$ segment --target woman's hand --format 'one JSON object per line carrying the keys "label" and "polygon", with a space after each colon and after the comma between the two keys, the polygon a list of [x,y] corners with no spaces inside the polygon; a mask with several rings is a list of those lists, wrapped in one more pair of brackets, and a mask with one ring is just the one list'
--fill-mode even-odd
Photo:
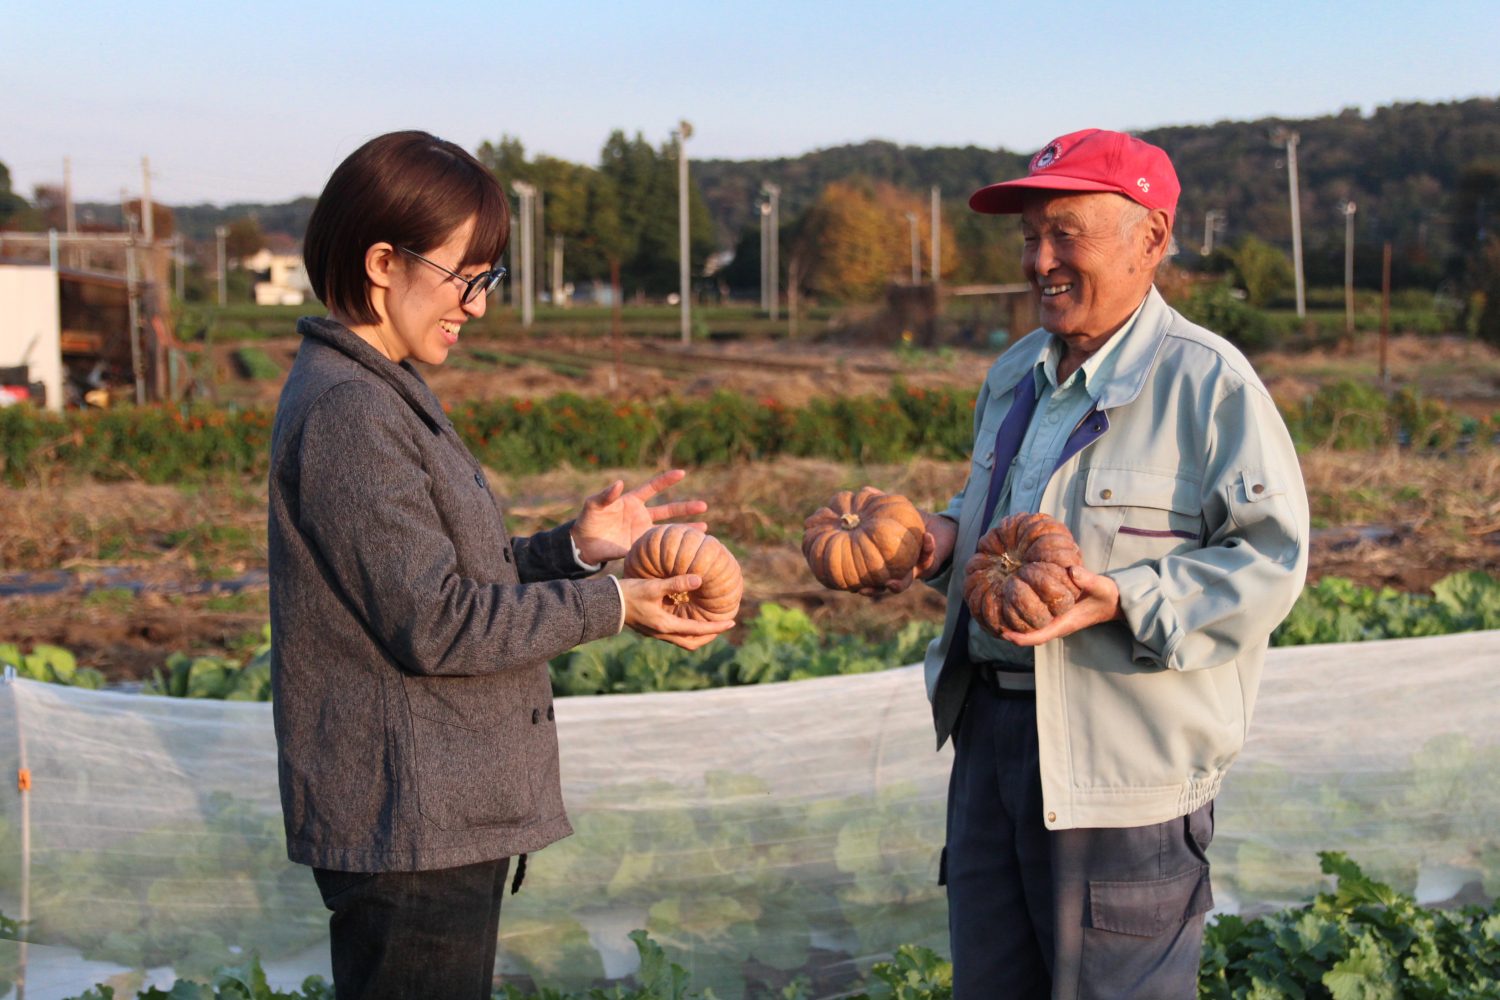
{"label": "woman's hand", "polygon": [[865,596],[877,596],[887,593],[900,593],[907,589],[917,580],[927,577],[934,567],[941,566],[951,558],[957,537],[957,525],[950,518],[921,511],[926,528],[918,560],[912,571],[903,577],[887,581],[884,588],[868,587],[858,591]]}
{"label": "woman's hand", "polygon": [[[700,514],[707,510],[707,504],[700,500],[681,501],[648,507],[646,501],[682,480],[687,472],[678,469],[664,472],[632,490],[626,491],[622,480],[617,480],[604,490],[587,499],[571,530],[573,540],[583,561],[590,564],[599,564],[624,556],[636,539],[657,521]],[[706,524],[699,522],[692,526],[706,531]]]}
{"label": "woman's hand", "polygon": [[639,632],[690,650],[699,648],[734,626],[734,620],[706,622],[679,617],[668,612],[662,603],[666,595],[675,592],[691,592],[701,586],[702,578],[697,573],[662,579],[619,578],[622,598],[625,603],[625,624]]}
{"label": "woman's hand", "polygon": [[1119,600],[1119,589],[1111,577],[1090,572],[1081,566],[1071,566],[1069,570],[1070,577],[1082,594],[1071,608],[1042,628],[1028,633],[1017,633],[1007,629],[1002,630],[1001,637],[1017,645],[1029,647],[1036,646],[1056,638],[1060,638],[1097,624],[1123,618]]}

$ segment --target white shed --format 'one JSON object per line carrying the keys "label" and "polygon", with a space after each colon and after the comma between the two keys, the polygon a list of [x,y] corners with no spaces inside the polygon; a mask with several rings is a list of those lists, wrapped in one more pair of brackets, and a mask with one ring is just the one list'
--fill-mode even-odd
{"label": "white shed", "polygon": [[48,410],[61,411],[64,398],[59,274],[55,268],[44,264],[0,263],[0,368],[27,367],[29,382],[41,382],[45,388],[45,405]]}

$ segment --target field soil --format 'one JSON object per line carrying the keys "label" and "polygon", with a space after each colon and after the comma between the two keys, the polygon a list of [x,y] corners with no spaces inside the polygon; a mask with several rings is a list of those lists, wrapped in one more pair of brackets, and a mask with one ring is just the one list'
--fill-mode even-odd
{"label": "field soil", "polygon": [[[114,680],[145,679],[173,652],[238,656],[253,645],[267,617],[264,483],[252,482],[186,487],[76,482],[0,490],[6,528],[0,535],[0,642],[61,644]],[[727,389],[795,404],[834,391],[847,394],[884,393],[898,376],[908,385],[975,387],[993,357],[954,349],[928,353],[765,342],[696,346],[688,353],[662,341],[632,344],[630,363],[617,366],[598,341],[578,338],[525,343],[538,360],[521,360],[499,339],[469,344],[472,354],[502,355],[510,361],[455,360],[429,373],[434,390],[446,401],[562,392],[650,399]],[[1303,461],[1313,512],[1311,579],[1332,575],[1418,593],[1449,572],[1476,569],[1500,576],[1500,450],[1491,447],[1446,456],[1425,456],[1393,448],[1369,454],[1311,450]],[[835,490],[872,483],[929,508],[942,506],[963,481],[966,464],[925,461],[865,467],[815,460],[789,460],[695,470],[674,494],[708,500],[710,528],[730,545],[746,571],[746,618],[765,600],[802,607],[827,629],[884,638],[912,618],[941,619],[944,600],[926,587],[875,600],[823,590],[808,573],[800,552],[801,521]],[[1500,353],[1468,340],[1397,337],[1386,351],[1390,386],[1408,385],[1476,417],[1500,412]],[[620,476],[633,486],[654,469],[582,470],[563,468],[532,476],[491,476],[496,493],[508,499],[511,528],[522,535],[573,516],[582,498]],[[1289,403],[1338,378],[1378,379],[1379,361],[1373,338],[1346,352],[1265,355],[1254,360],[1274,395]],[[238,376],[232,348],[216,348],[216,398],[241,404],[273,406],[280,382]],[[295,340],[254,342],[285,371],[291,365]]]}
{"label": "field soil", "polygon": [[[564,393],[638,400],[677,396],[704,396],[723,390],[798,406],[817,396],[883,394],[897,376],[910,387],[975,389],[995,355],[950,347],[934,352],[857,348],[837,344],[764,341],[694,344],[690,349],[662,339],[628,338],[616,349],[606,337],[505,338],[480,335],[462,341],[442,367],[418,366],[436,395],[446,402],[503,398],[538,398]],[[210,396],[218,402],[274,407],[282,379],[244,379],[236,354],[244,345],[218,344],[210,346]],[[258,341],[253,344],[284,372],[290,371],[301,338],[291,337]]]}

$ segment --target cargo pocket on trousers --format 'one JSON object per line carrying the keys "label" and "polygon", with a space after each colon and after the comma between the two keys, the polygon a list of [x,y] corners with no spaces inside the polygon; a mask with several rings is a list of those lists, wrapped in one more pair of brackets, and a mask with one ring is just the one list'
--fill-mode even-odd
{"label": "cargo pocket on trousers", "polygon": [[1204,865],[1165,879],[1123,882],[1089,882],[1089,927],[1096,930],[1136,937],[1154,938],[1164,934],[1211,909],[1213,904],[1208,865]]}

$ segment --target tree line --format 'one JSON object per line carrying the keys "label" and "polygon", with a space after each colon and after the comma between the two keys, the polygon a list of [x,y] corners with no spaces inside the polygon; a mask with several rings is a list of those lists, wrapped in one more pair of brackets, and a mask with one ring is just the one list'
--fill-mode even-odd
{"label": "tree line", "polygon": [[[1500,100],[1478,98],[1448,103],[1406,103],[1298,120],[1276,118],[1151,129],[1136,133],[1171,153],[1183,185],[1176,232],[1180,266],[1213,269],[1235,267],[1233,255],[1203,256],[1208,212],[1218,219],[1210,237],[1216,246],[1239,249],[1248,270],[1281,268],[1269,256],[1292,246],[1285,145],[1277,132],[1296,131],[1306,277],[1310,285],[1338,285],[1343,279],[1346,203],[1355,203],[1356,284],[1379,287],[1382,245],[1391,242],[1395,286],[1447,291],[1500,310]],[[793,278],[804,292],[834,300],[865,300],[910,269],[912,221],[918,230],[919,267],[930,278],[930,188],[940,188],[944,281],[960,283],[1006,282],[1019,279],[1015,220],[980,216],[967,210],[967,195],[987,183],[1023,173],[1030,153],[974,146],[927,148],[872,141],[777,159],[692,161],[690,193],[690,257],[701,288],[753,294],[760,277],[759,203],[764,182],[779,185],[781,287]],[[677,289],[677,145],[615,131],[603,143],[597,164],[583,165],[542,154],[528,155],[520,139],[503,135],[475,152],[507,185],[520,180],[538,187],[541,216],[534,260],[545,270],[559,241],[569,282],[607,281],[614,263],[628,294],[658,295]],[[174,223],[189,239],[212,240],[214,226],[248,218],[262,231],[301,235],[313,198],[273,205],[177,206]],[[56,212],[58,191],[39,189],[32,203],[11,190],[8,173],[0,163],[0,226],[42,228]],[[120,217],[119,206],[80,206],[103,224]]]}

